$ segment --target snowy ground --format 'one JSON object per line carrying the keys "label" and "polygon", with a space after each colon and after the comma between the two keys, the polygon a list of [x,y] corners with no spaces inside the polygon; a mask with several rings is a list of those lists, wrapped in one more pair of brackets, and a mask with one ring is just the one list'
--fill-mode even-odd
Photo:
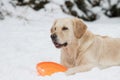
{"label": "snowy ground", "polygon": [[[43,61],[51,61],[59,63],[60,61],[60,53],[59,49],[56,49],[52,43],[50,37],[50,29],[53,23],[54,19],[58,18],[67,17],[71,17],[59,12],[57,9],[53,12],[51,12],[51,10],[46,12],[42,11],[40,12],[36,12],[32,13],[32,10],[25,11],[25,13],[18,13],[21,14],[28,19],[27,21],[19,18],[13,17],[6,17],[6,19],[2,21],[0,21],[0,80],[120,80],[120,67],[117,66],[102,70],[100,70],[97,68],[95,68],[88,72],[80,73],[74,74],[76,75],[68,76],[64,75],[64,73],[56,73],[50,76],[42,77],[43,76],[38,76],[36,70],[36,64]],[[109,18],[104,17],[94,22],[84,22],[88,25],[88,29],[92,31],[92,32],[96,34],[107,35],[114,37],[120,37],[120,18],[109,19]]]}

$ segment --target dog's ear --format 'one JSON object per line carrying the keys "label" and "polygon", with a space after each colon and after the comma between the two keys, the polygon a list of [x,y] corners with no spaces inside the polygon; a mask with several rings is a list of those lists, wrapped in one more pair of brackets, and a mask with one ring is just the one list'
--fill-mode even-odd
{"label": "dog's ear", "polygon": [[83,20],[77,19],[79,18],[74,18],[73,21],[73,28],[75,36],[75,37],[79,39],[80,38],[81,38],[86,31],[87,27],[82,21]]}

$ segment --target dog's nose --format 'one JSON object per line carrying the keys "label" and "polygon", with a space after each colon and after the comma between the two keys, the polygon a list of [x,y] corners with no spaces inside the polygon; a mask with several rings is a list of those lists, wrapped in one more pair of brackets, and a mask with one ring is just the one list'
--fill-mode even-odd
{"label": "dog's nose", "polygon": [[53,40],[57,38],[57,35],[56,34],[52,34],[51,37]]}

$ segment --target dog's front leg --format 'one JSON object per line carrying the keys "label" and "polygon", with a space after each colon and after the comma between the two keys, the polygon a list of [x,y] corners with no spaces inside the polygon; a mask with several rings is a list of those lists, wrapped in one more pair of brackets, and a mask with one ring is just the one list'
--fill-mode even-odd
{"label": "dog's front leg", "polygon": [[85,64],[87,65],[82,65],[71,68],[70,68],[64,73],[67,75],[71,75],[79,72],[83,72],[91,70],[94,66],[90,64]]}

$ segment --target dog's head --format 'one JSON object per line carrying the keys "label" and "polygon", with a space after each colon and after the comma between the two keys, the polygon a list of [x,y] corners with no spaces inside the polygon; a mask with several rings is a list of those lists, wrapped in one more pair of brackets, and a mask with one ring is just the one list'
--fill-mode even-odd
{"label": "dog's head", "polygon": [[76,18],[62,18],[64,19],[59,19],[55,20],[55,21],[51,29],[51,38],[53,42],[57,48],[65,47],[70,44],[71,44],[71,42],[75,39],[80,39],[83,35],[85,32],[87,28],[87,27],[80,19]]}

